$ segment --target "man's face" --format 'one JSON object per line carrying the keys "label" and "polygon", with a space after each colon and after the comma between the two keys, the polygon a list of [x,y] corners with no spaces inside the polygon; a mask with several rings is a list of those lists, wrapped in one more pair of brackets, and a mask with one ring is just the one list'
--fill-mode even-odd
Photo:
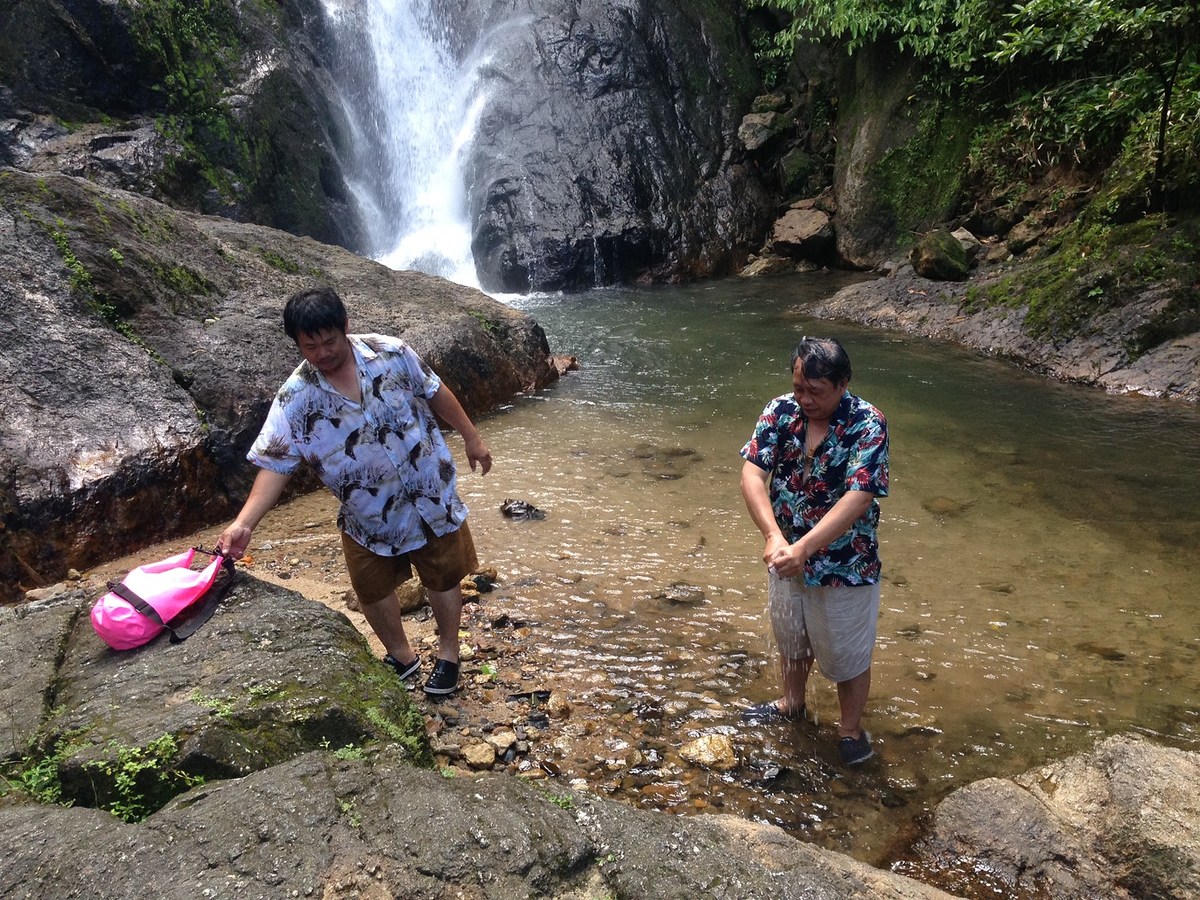
{"label": "man's face", "polygon": [[793,384],[794,396],[806,417],[820,421],[829,419],[837,408],[848,384],[846,379],[836,384],[827,378],[808,379],[803,373],[802,361],[798,360],[793,371]]}
{"label": "man's face", "polygon": [[323,374],[328,375],[339,370],[353,354],[347,335],[342,331],[335,329],[325,329],[316,333],[301,333],[297,341],[297,345],[303,357]]}

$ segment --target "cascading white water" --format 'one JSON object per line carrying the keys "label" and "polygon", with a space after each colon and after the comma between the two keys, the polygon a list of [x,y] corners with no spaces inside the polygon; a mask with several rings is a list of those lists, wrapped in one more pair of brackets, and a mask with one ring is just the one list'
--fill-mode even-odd
{"label": "cascading white water", "polygon": [[478,86],[477,73],[485,60],[473,52],[460,61],[451,50],[451,35],[446,23],[437,21],[431,0],[324,0],[323,7],[333,28],[339,57],[335,69],[345,115],[352,132],[352,158],[342,160],[369,242],[369,255],[392,268],[419,270],[477,288],[461,163],[486,100]]}

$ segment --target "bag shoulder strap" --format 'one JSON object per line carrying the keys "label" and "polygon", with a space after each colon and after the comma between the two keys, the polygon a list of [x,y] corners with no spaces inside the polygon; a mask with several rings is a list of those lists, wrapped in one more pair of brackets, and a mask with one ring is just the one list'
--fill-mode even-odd
{"label": "bag shoulder strap", "polygon": [[145,600],[123,583],[119,582],[109,582],[108,587],[110,592],[127,601],[137,611],[161,626],[166,627],[166,623],[162,619],[158,612]]}
{"label": "bag shoulder strap", "polygon": [[[217,587],[216,578],[199,601],[194,602],[164,625],[171,633],[170,643],[179,643],[188,638],[211,618],[217,607],[233,586],[236,572],[233,559],[224,556],[217,578],[224,572],[226,576],[224,583]],[[196,548],[198,552],[218,554],[214,552]]]}

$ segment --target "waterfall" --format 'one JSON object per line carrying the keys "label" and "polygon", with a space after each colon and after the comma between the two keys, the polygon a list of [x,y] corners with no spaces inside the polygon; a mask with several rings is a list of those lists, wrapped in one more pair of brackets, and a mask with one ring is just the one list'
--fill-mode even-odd
{"label": "waterfall", "polygon": [[350,134],[348,157],[341,161],[368,239],[367,255],[395,269],[415,269],[477,288],[461,162],[487,98],[479,91],[477,74],[485,61],[477,52],[455,55],[450,25],[437,19],[433,0],[322,0],[334,36],[337,59],[332,67]]}

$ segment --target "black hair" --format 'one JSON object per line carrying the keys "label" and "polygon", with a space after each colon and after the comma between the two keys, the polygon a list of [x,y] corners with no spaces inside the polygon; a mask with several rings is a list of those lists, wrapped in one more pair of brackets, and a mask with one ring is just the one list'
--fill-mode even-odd
{"label": "black hair", "polygon": [[304,290],[296,293],[287,300],[283,314],[283,321],[285,332],[293,341],[298,342],[301,334],[314,335],[326,330],[336,330],[345,333],[348,319],[345,305],[337,293],[331,287],[318,287]]}
{"label": "black hair", "polygon": [[831,338],[819,338],[804,336],[792,351],[790,371],[794,372],[798,360],[802,362],[802,373],[808,380],[826,379],[835,385],[850,380],[852,373],[851,363],[847,353],[839,341]]}

